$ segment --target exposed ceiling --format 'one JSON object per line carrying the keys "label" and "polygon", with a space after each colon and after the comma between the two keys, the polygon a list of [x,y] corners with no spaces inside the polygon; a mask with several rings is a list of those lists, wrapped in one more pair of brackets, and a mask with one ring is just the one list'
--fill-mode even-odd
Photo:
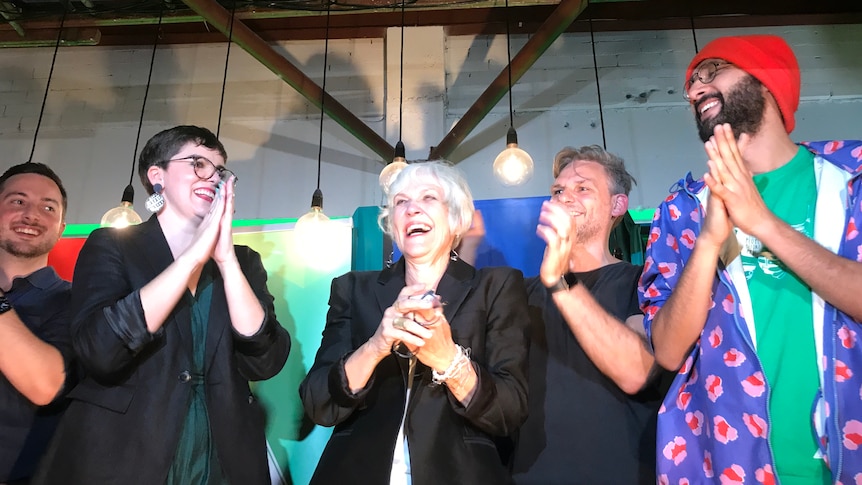
{"label": "exposed ceiling", "polygon": [[[158,23],[160,12],[163,16],[160,43],[185,43],[224,42],[226,37],[180,0],[0,0],[0,46],[53,45],[60,21],[66,11],[64,38],[67,44],[120,45],[144,45],[153,42],[152,26]],[[862,0],[700,0],[639,0],[631,1],[593,0],[567,31],[586,31],[586,19],[593,18],[595,31],[674,29],[703,28],[799,24],[862,23]],[[324,37],[326,0],[219,0],[219,4],[229,11],[235,7],[237,17],[265,41],[315,39]],[[450,35],[502,33],[505,29],[505,13],[502,0],[405,0],[405,24],[409,26],[444,25]],[[358,38],[383,37],[386,28],[401,25],[401,2],[394,0],[336,0],[332,5],[330,38]],[[509,0],[513,34],[534,33],[557,6],[559,0]]]}
{"label": "exposed ceiling", "polygon": [[[431,152],[429,158],[447,158],[506,93],[510,82],[516,82],[564,31],[656,30],[806,24],[862,23],[862,0],[723,0],[719,1],[669,0],[509,0],[510,9],[503,8],[506,0],[401,0],[333,0],[217,0],[0,0],[0,47],[55,45],[59,36],[64,45],[152,45],[158,24],[158,44],[224,42],[227,36],[317,106],[361,141],[384,160],[390,160],[395,148],[272,48],[272,41],[325,38],[355,38],[384,37],[387,27],[444,25],[449,35],[493,34],[506,32],[507,20],[513,34],[530,34],[528,42],[510,60],[511,81],[505,68]],[[324,15],[328,7],[334,15]]]}

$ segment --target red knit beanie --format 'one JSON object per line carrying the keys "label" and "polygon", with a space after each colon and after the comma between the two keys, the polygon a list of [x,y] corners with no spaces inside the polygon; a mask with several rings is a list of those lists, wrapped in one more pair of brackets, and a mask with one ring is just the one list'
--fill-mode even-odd
{"label": "red knit beanie", "polygon": [[691,61],[686,72],[686,82],[690,79],[696,66],[706,59],[722,59],[750,74],[761,82],[768,89],[775,99],[782,115],[786,130],[789,134],[795,127],[794,115],[799,105],[801,80],[797,59],[788,44],[780,37],[773,35],[725,36],[714,40],[706,45]]}

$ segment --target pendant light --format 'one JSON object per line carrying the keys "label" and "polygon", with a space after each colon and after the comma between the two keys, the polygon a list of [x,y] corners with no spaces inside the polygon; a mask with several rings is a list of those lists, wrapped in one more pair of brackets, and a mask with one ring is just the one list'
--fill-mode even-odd
{"label": "pendant light", "polygon": [[129,182],[124,191],[121,200],[120,205],[111,209],[105,213],[101,219],[100,225],[104,227],[123,228],[142,223],[142,218],[133,209],[134,194],[133,181],[135,173],[137,155],[148,95],[151,83],[155,57],[158,45],[163,14],[161,9],[155,35],[151,54],[151,58],[148,75],[136,137],[132,160],[130,178]]}
{"label": "pendant light", "polygon": [[327,256],[322,248],[330,239],[330,220],[323,212],[323,196],[320,186],[322,162],[322,153],[323,127],[325,113],[324,109],[328,63],[328,50],[331,6],[333,2],[327,0],[324,56],[323,61],[323,74],[321,90],[321,112],[319,130],[319,138],[317,176],[317,185],[312,197],[310,211],[298,219],[294,228],[300,253],[307,256],[307,261],[313,266]]}
{"label": "pendant light", "polygon": [[400,61],[399,84],[399,137],[395,147],[393,160],[384,167],[379,176],[379,183],[386,197],[388,194],[388,190],[394,178],[401,170],[407,166],[404,144],[402,140],[403,114],[403,110],[404,48],[405,14],[405,8],[406,0],[402,0],[401,7]]}
{"label": "pendant light", "polygon": [[32,163],[34,155],[39,132],[47,102],[47,99],[54,70],[56,60],[59,48],[62,38],[62,34],[66,17],[66,11],[65,9],[59,25],[57,37],[54,48],[53,56],[49,71],[44,94],[37,123],[34,131],[34,135],[30,154],[27,160],[27,163]]}
{"label": "pendant light", "polygon": [[531,178],[533,171],[533,161],[529,154],[518,146],[517,134],[514,128],[513,117],[511,66],[511,56],[509,14],[509,4],[506,0],[505,5],[507,56],[509,115],[510,124],[506,139],[507,147],[496,158],[493,163],[494,176],[504,185],[509,186],[521,185]]}

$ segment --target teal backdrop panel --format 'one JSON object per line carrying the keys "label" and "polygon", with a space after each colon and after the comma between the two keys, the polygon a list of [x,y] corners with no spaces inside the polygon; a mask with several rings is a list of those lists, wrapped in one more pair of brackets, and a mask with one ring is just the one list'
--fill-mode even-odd
{"label": "teal backdrop panel", "polygon": [[261,254],[268,276],[268,289],[275,299],[276,313],[280,322],[290,332],[292,343],[290,355],[283,370],[273,378],[253,384],[255,393],[267,412],[267,439],[271,453],[270,460],[274,475],[273,484],[281,483],[302,485],[308,483],[325,445],[331,433],[331,429],[316,426],[306,417],[299,398],[298,387],[314,360],[325,324],[332,279],[350,270],[352,236],[351,219],[334,220],[326,255],[328,269],[322,270],[310,267],[309,263],[313,258],[296,250],[292,225],[264,226],[260,232],[235,233],[234,243],[248,245]]}
{"label": "teal backdrop panel", "polygon": [[357,271],[378,270],[382,269],[384,260],[384,235],[378,224],[379,207],[373,206],[360,207],[353,213],[353,236],[352,259],[352,269]]}

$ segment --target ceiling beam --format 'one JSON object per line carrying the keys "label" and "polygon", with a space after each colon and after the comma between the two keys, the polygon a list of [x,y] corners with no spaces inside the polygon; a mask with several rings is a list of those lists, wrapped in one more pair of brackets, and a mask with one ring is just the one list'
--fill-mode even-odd
{"label": "ceiling beam", "polygon": [[[394,153],[394,147],[321,88],[298,68],[282,56],[271,46],[240,20],[235,18],[231,35],[233,41],[292,87],[319,109],[322,101],[324,112],[361,142],[381,157],[381,165],[390,160]],[[226,36],[230,34],[230,13],[214,0],[183,0],[185,4]]]}
{"label": "ceiling beam", "polygon": [[481,121],[509,90],[509,68],[511,72],[511,82],[516,83],[522,76],[549,47],[569,26],[588,5],[588,0],[563,0],[517,54],[471,106],[436,147],[431,148],[429,159],[446,159],[454,150]]}
{"label": "ceiling beam", "polygon": [[[824,2],[789,0],[725,0],[721,2],[701,2],[694,4],[689,0],[643,0],[632,2],[590,2],[589,11],[594,21],[594,32],[637,30],[665,30],[690,29],[693,20],[697,28],[726,28],[792,25],[846,24],[862,22],[862,0],[831,0]],[[493,35],[506,32],[499,0],[479,3],[456,3],[446,7],[420,7],[425,0],[417,0],[408,6],[404,24],[408,26],[445,26],[447,35]],[[325,35],[325,11],[295,11],[252,4],[237,7],[236,16],[265,41],[323,39]],[[158,9],[144,5],[142,9],[119,12],[123,17],[79,11],[68,16],[65,22],[66,27],[97,28],[101,31],[100,45],[148,45],[152,43],[150,26],[159,23]],[[368,10],[333,10],[329,39],[356,38],[383,38],[386,28],[401,25],[400,10],[379,8]],[[224,42],[223,34],[207,26],[199,15],[183,6],[164,14],[160,44]],[[63,12],[49,11],[38,13],[31,10],[11,11],[14,16],[14,26],[0,20],[0,47],[15,46],[4,42],[15,35],[15,26],[22,31],[54,30]],[[510,0],[510,9],[518,17],[517,34],[532,34],[548,17],[557,5],[550,0]],[[589,32],[585,21],[574,21],[565,32]],[[103,0],[99,5],[103,8],[118,0]]]}

